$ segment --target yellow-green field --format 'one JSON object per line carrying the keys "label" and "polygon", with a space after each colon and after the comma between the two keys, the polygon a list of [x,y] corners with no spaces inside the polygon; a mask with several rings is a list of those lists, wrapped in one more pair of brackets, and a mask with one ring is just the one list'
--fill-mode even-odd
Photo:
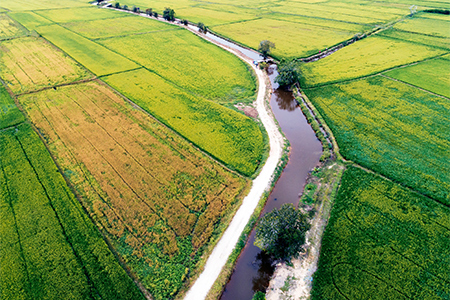
{"label": "yellow-green field", "polygon": [[179,30],[178,26],[170,25],[150,19],[131,15],[131,16],[116,18],[95,20],[87,22],[74,22],[61,24],[62,26],[80,34],[81,35],[89,39],[93,39],[117,36],[122,35],[138,34],[148,32],[174,30]]}
{"label": "yellow-green field", "polygon": [[10,18],[9,18],[7,14],[1,13],[0,14],[0,40],[7,38],[15,37],[24,35],[26,32],[26,30],[16,22]]}
{"label": "yellow-green field", "polygon": [[128,14],[123,13],[119,13],[115,11],[89,6],[91,7],[70,8],[54,10],[36,10],[33,12],[55,23],[80,22],[85,22],[94,20],[112,18],[116,18],[124,16],[128,16]]}
{"label": "yellow-green field", "polygon": [[36,29],[43,37],[47,39],[89,70],[98,76],[125,71],[138,68],[139,66],[125,57],[111,51],[102,46],[87,39],[67,29],[55,24],[56,25],[41,26]]}
{"label": "yellow-green field", "polygon": [[29,30],[34,30],[39,26],[45,25],[49,25],[53,24],[53,22],[31,11],[26,11],[28,12],[12,12],[8,14]]}
{"label": "yellow-green field", "polygon": [[383,31],[378,34],[379,36],[383,36],[404,41],[407,41],[427,46],[435,47],[447,50],[450,50],[450,38],[445,38],[441,37],[418,34],[402,31],[391,28],[387,30]]}
{"label": "yellow-green field", "polygon": [[15,39],[0,41],[0,49],[0,76],[8,87],[16,94],[36,90],[40,88],[52,86],[71,82],[92,77],[89,73],[64,54],[56,49],[42,38],[26,37]]}
{"label": "yellow-green field", "polygon": [[154,299],[171,299],[186,281],[188,274],[194,275],[197,271],[197,263],[206,245],[224,229],[220,224],[238,204],[247,185],[247,180],[232,174],[192,147],[189,143],[143,112],[135,108],[102,83],[90,82],[22,96],[19,100],[26,110],[32,121],[43,135],[68,179],[78,192],[83,205],[125,263],[151,293]]}
{"label": "yellow-green field", "polygon": [[450,141],[448,129],[450,125],[450,100],[428,93],[402,83],[387,79],[381,76],[374,77],[311,89],[305,92],[320,112],[335,135],[342,155],[346,158],[422,193],[447,205],[450,205],[450,174],[448,170],[450,166]]}
{"label": "yellow-green field", "polygon": [[311,86],[322,85],[327,83],[338,82],[374,74],[394,67],[419,61],[444,54],[445,50],[380,36],[372,36],[352,44],[321,60],[301,65],[304,86]]}
{"label": "yellow-green field", "polygon": [[410,32],[446,38],[450,38],[450,16],[447,20],[431,19],[422,16],[426,13],[423,13],[416,16],[404,20],[396,24],[394,27],[396,29],[402,30]]}
{"label": "yellow-green field", "polygon": [[0,130],[9,127],[22,123],[26,119],[22,113],[15,104],[13,100],[6,90],[3,85],[0,85]]}
{"label": "yellow-green field", "polygon": [[187,19],[192,22],[195,23],[201,22],[208,26],[218,25],[233,22],[237,22],[245,20],[255,19],[257,17],[253,14],[250,14],[245,12],[237,11],[225,11],[221,10],[209,9],[209,6],[205,7],[200,7],[196,6],[194,7],[184,8],[176,10],[177,17],[183,19]]}
{"label": "yellow-green field", "polygon": [[22,0],[2,0],[0,5],[5,8],[9,11],[23,11],[45,9],[56,9],[63,8],[68,7],[66,8],[83,7],[90,7],[89,3],[83,0],[68,0],[64,1],[46,0],[39,1],[33,0],[34,1]]}
{"label": "yellow-green field", "polygon": [[226,102],[243,101],[248,102],[248,97],[252,102],[256,87],[255,82],[246,65],[231,54],[221,49],[185,30],[157,32],[140,35],[133,35],[97,41],[104,46],[133,60],[171,82],[175,85],[183,88],[188,91],[216,101]]}
{"label": "yellow-green field", "polygon": [[412,65],[405,67],[392,70],[384,73],[384,75],[391,77],[438,94],[450,98],[450,60],[438,58],[419,63],[419,64]]}
{"label": "yellow-green field", "polygon": [[202,149],[230,167],[246,175],[252,175],[261,162],[263,149],[263,137],[257,124],[249,118],[241,114],[212,102],[195,96],[173,85],[150,71],[141,69],[124,73],[111,75],[103,78],[104,81],[120,92],[168,126],[176,131]]}
{"label": "yellow-green field", "polygon": [[226,36],[234,40],[249,46],[254,49],[257,49],[261,40],[267,39],[274,43],[277,47],[271,52],[275,57],[282,58],[287,58],[304,57],[318,52],[326,48],[348,39],[354,36],[355,32],[339,30],[337,29],[318,26],[272,19],[260,19],[238,23],[212,27],[213,31]]}

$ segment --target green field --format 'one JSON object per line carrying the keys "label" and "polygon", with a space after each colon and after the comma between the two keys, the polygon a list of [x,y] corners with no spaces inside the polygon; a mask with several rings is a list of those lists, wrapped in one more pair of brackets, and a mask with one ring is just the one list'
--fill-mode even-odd
{"label": "green field", "polygon": [[27,28],[29,30],[35,30],[38,26],[47,25],[51,25],[54,23],[53,22],[41,16],[34,12],[30,11],[25,11],[27,12],[12,12],[7,15],[9,15],[23,26]]}
{"label": "green field", "polygon": [[423,13],[416,16],[403,20],[395,25],[394,28],[397,29],[410,32],[446,38],[450,38],[450,17],[446,20],[432,19],[421,16],[427,13]]}
{"label": "green field", "polygon": [[450,60],[438,58],[419,63],[419,64],[407,66],[402,68],[395,69],[384,73],[384,75],[391,77],[438,94],[450,98]]}
{"label": "green field", "polygon": [[120,92],[168,126],[176,131],[202,149],[230,167],[246,175],[252,175],[261,162],[263,147],[263,137],[257,124],[249,118],[243,115],[212,102],[194,96],[187,92],[180,89],[153,73],[146,70],[141,69],[134,71],[109,76],[102,78],[105,82]]}
{"label": "green field", "polygon": [[10,40],[0,41],[0,72],[0,76],[6,85],[16,94],[33,91],[39,89],[61,84],[66,84],[74,81],[86,79],[92,76],[84,69],[66,55],[56,49],[44,39],[31,37],[23,37]]}
{"label": "green field", "polygon": [[446,53],[445,50],[394,39],[378,36],[373,36],[354,43],[344,48],[329,56],[317,61],[301,65],[304,86],[314,86],[343,81],[375,74],[388,69],[407,64],[419,61]]}
{"label": "green field", "polygon": [[0,131],[0,212],[2,221],[0,227],[1,234],[0,247],[0,287],[2,299],[57,299],[64,295],[64,299],[145,299],[110,251],[101,236],[67,186],[43,144],[29,124],[24,123],[16,128]]}
{"label": "green field", "polygon": [[256,50],[261,40],[267,39],[275,43],[276,47],[271,53],[278,58],[289,58],[304,57],[318,52],[326,48],[353,37],[356,32],[301,23],[291,22],[269,18],[264,18],[238,23],[212,27],[213,32],[223,35],[248,46]]}
{"label": "green field", "polygon": [[94,20],[102,19],[115,18],[126,16],[129,14],[120,13],[112,10],[103,9],[96,7],[89,6],[91,7],[70,8],[54,10],[36,10],[33,12],[55,23],[80,22],[86,22]]}
{"label": "green field", "polygon": [[0,130],[8,127],[16,125],[23,122],[25,119],[24,115],[20,111],[15,104],[13,100],[3,85],[0,85]]}
{"label": "green field", "polygon": [[99,76],[115,73],[138,68],[139,66],[125,57],[109,50],[104,47],[60,26],[55,24],[56,25],[41,26],[36,29],[41,35],[59,48],[96,75]]}
{"label": "green field", "polygon": [[314,276],[312,299],[375,299],[450,299],[450,285],[448,269],[450,262],[450,235],[449,208],[393,183],[354,167],[350,167],[344,174],[334,207],[323,239],[318,269]]}
{"label": "green field", "polygon": [[256,88],[255,81],[246,64],[231,54],[185,30],[175,30],[173,31],[157,32],[140,35],[133,35],[97,41],[102,45],[135,61],[149,70],[154,72],[175,85],[208,99],[221,102],[253,102]]}
{"label": "green field", "polygon": [[[62,24],[62,26],[67,28],[89,39],[105,38],[110,37],[123,35],[138,34],[149,32],[159,31],[176,30],[180,28],[178,26],[170,25],[150,19],[131,15],[132,16],[116,18],[95,20],[86,22],[74,22]],[[110,26],[112,22],[115,26]]]}
{"label": "green field", "polygon": [[448,38],[439,37],[420,34],[407,32],[391,28],[387,30],[380,32],[378,35],[400,40],[403,41],[414,42],[412,43],[428,46],[440,48],[447,50],[450,50],[450,39]]}
{"label": "green field", "polygon": [[21,0],[2,0],[1,5],[2,7],[12,11],[23,11],[44,9],[57,9],[67,7],[67,8],[82,7],[88,7],[90,6],[86,1],[82,0],[68,0],[64,1],[46,0],[35,1]]}
{"label": "green field", "polygon": [[378,76],[354,81],[307,90],[306,94],[323,116],[333,132],[339,145],[341,154],[346,158],[388,177],[448,205],[450,201],[450,174],[448,170],[450,166],[449,150],[450,146],[450,138],[448,129],[450,125],[450,101],[399,82]]}

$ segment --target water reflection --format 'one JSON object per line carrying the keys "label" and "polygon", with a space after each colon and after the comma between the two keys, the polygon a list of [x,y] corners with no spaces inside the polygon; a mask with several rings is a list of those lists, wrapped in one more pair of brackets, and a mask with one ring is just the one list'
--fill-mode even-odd
{"label": "water reflection", "polygon": [[268,255],[264,252],[259,252],[256,256],[256,260],[254,261],[254,265],[258,266],[258,270],[256,275],[252,279],[252,289],[255,294],[258,290],[259,291],[265,292],[268,286],[268,283],[275,269],[275,266],[271,264],[273,264],[273,259]]}
{"label": "water reflection", "polygon": [[279,89],[278,89],[273,92],[274,96],[275,94],[275,99],[280,109],[283,110],[291,112],[295,110],[298,106],[298,104],[294,98],[292,94],[292,92]]}

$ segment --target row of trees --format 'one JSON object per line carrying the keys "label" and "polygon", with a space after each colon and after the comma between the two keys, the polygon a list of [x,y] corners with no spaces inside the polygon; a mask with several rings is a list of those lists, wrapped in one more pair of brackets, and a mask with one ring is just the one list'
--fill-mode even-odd
{"label": "row of trees", "polygon": [[[169,7],[168,7],[163,11],[163,15],[162,15],[164,19],[171,22],[175,21],[175,11]],[[158,18],[159,14],[151,8],[147,8],[145,11],[146,15],[151,16]],[[114,7],[118,9],[129,10],[128,6],[126,5],[125,4],[122,8],[119,2],[114,3]],[[139,7],[133,6],[131,10],[132,12],[136,13],[140,13],[141,11]],[[188,24],[187,20],[183,20],[182,23],[186,25]],[[104,1],[102,0],[98,0],[98,2]]]}

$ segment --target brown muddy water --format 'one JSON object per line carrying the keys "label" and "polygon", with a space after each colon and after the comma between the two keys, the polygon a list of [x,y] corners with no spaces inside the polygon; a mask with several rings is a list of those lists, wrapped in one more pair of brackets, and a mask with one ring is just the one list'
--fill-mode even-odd
{"label": "brown muddy water", "polygon": [[[310,170],[318,164],[322,151],[321,145],[297,104],[291,92],[276,89],[278,85],[273,81],[277,74],[276,66],[272,64],[269,68],[269,74],[274,92],[270,101],[271,108],[283,132],[290,143],[291,148],[289,161],[271,193],[263,210],[263,214],[275,208],[280,208],[283,203],[292,203],[297,206],[306,178]],[[253,245],[255,233],[253,229],[246,245],[238,259],[234,271],[221,296],[220,300],[250,300],[256,291],[261,291],[265,292],[274,271],[271,260]]]}

